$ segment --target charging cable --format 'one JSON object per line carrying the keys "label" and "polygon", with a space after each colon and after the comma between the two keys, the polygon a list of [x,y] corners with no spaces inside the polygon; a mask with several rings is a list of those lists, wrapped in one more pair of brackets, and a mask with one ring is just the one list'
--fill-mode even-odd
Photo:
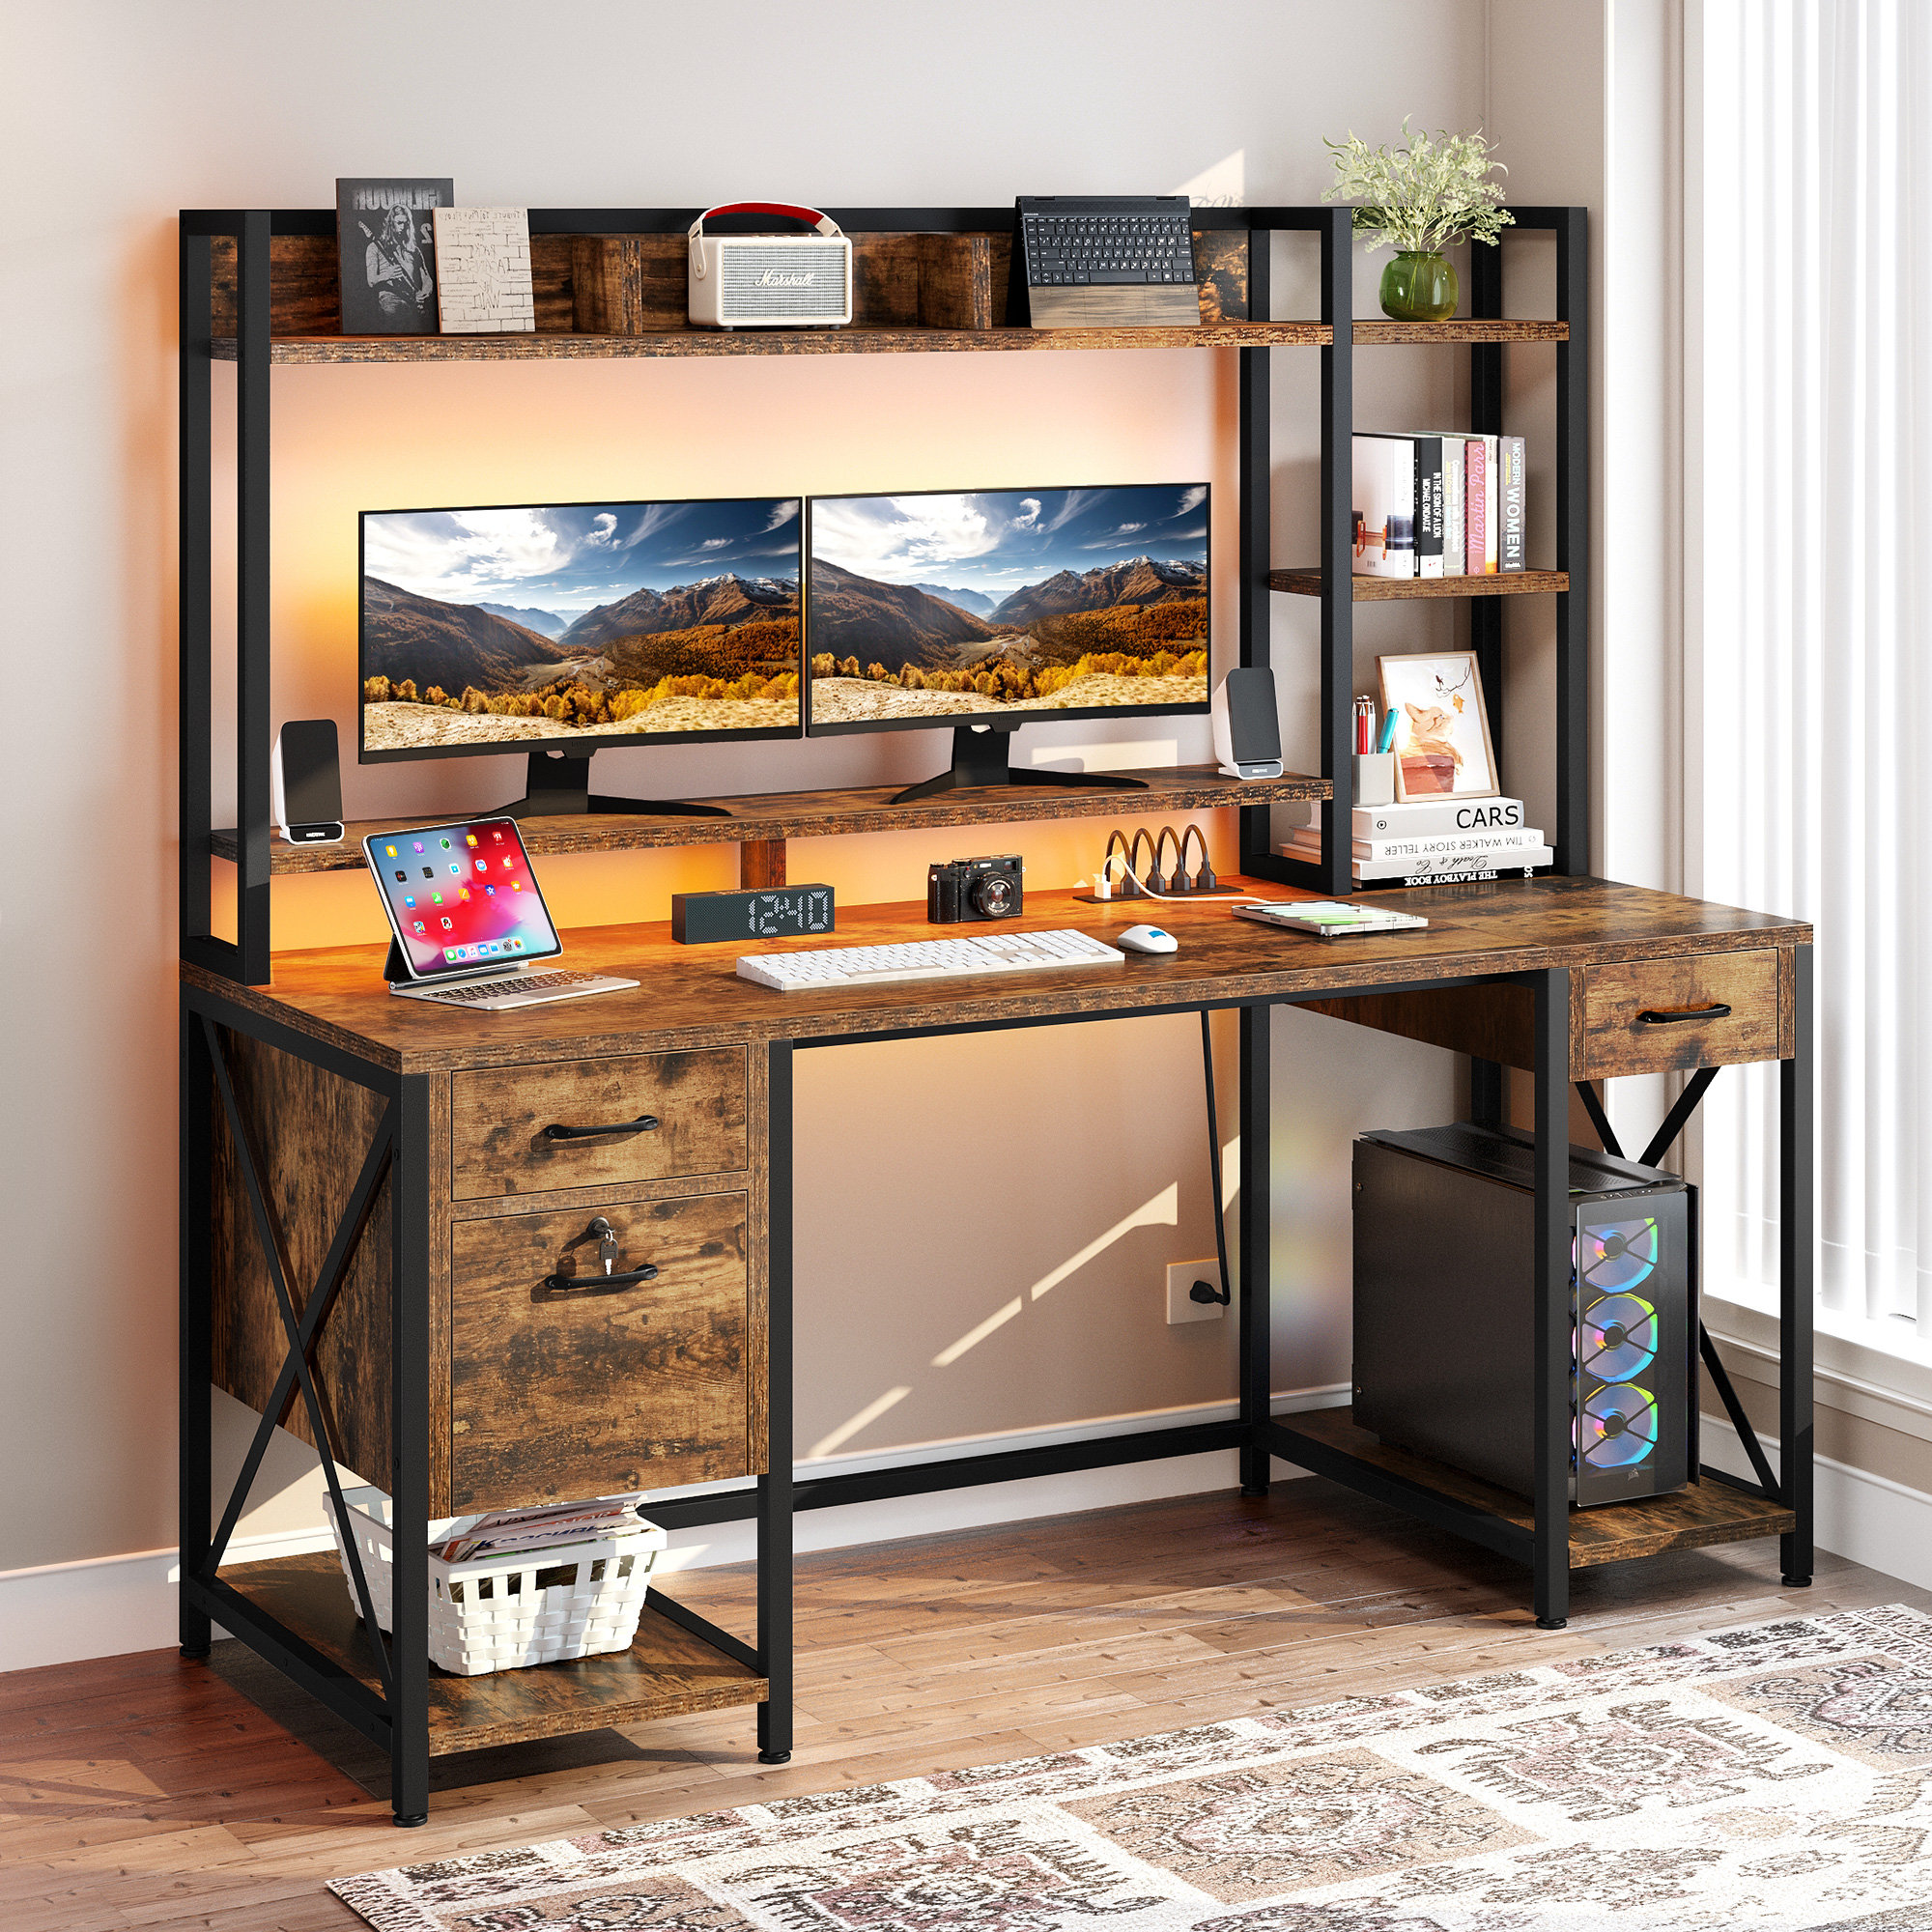
{"label": "charging cable", "polygon": [[1190,1289],[1190,1299],[1198,1303],[1227,1305],[1232,1301],[1225,1220],[1225,1209],[1209,1012],[1204,1008],[1200,1013],[1206,1092],[1209,1161],[1220,1286],[1218,1291],[1207,1280],[1195,1280]]}
{"label": "charging cable", "polygon": [[1139,887],[1142,895],[1157,901],[1180,903],[1209,903],[1265,905],[1287,902],[1254,897],[1249,894],[1215,892],[1199,892],[1176,895],[1155,890],[1138,873],[1126,853],[1109,851],[1094,883],[1094,897],[1101,902],[1114,902],[1116,898],[1110,874],[1117,865]]}

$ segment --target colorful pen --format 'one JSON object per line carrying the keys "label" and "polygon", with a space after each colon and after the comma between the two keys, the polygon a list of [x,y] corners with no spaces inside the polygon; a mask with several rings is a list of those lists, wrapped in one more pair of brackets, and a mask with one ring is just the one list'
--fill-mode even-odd
{"label": "colorful pen", "polygon": [[1385,716],[1378,749],[1381,753],[1393,752],[1397,722],[1397,714],[1392,708]]}

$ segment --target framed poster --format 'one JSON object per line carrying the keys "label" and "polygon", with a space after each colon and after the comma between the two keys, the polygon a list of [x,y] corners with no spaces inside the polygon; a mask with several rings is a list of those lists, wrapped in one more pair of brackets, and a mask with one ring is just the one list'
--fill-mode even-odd
{"label": "framed poster", "polygon": [[1385,713],[1395,714],[1395,789],[1398,802],[1496,796],[1500,789],[1476,655],[1468,651],[1383,656],[1378,659]]}
{"label": "framed poster", "polygon": [[520,208],[436,208],[433,213],[436,244],[435,263],[440,332],[448,333],[531,332],[534,328],[532,268],[526,210]]}
{"label": "framed poster", "polygon": [[451,179],[337,179],[341,324],[343,334],[437,333],[439,321],[433,210],[454,202]]}

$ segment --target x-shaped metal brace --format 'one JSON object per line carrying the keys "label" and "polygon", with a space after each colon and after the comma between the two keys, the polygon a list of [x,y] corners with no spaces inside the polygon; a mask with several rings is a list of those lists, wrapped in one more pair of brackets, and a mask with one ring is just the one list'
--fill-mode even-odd
{"label": "x-shaped metal brace", "polygon": [[[1713,1383],[1769,1500],[1781,1503],[1783,1492],[1701,1319],[1699,1322],[1699,1352]],[[1639,1157],[1639,1164],[1654,1168],[1679,1137],[1719,1070],[1715,1066],[1703,1066],[1691,1077]],[[1576,1089],[1605,1150],[1613,1158],[1626,1158],[1594,1082],[1578,1081]]]}
{"label": "x-shaped metal brace", "polygon": [[386,1695],[393,1699],[394,1682],[389,1654],[375,1610],[361,1556],[337,1476],[333,1437],[312,1372],[315,1343],[360,1246],[381,1185],[392,1164],[395,1134],[394,1103],[386,1104],[320,1270],[298,1317],[290,1287],[293,1272],[283,1231],[265,1188],[262,1151],[237,1098],[227,1059],[215,1025],[204,1014],[201,1023],[250,1208],[253,1225],[274,1293],[289,1347],[200,1574],[201,1582],[213,1583],[276,1426],[287,1417],[298,1388],[304,1402],[341,1535],[341,1545]]}

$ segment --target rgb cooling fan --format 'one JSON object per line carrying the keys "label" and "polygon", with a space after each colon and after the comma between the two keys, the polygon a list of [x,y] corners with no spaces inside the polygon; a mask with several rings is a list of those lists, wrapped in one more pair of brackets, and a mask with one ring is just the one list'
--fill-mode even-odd
{"label": "rgb cooling fan", "polygon": [[1659,1224],[1655,1219],[1602,1224],[1582,1230],[1580,1273],[1583,1282],[1601,1293],[1634,1288],[1654,1271],[1660,1257]]}
{"label": "rgb cooling fan", "polygon": [[1585,1310],[1581,1320],[1580,1365],[1589,1375],[1604,1382],[1623,1382],[1641,1373],[1656,1358],[1659,1343],[1657,1312],[1650,1302],[1630,1293],[1602,1295]]}
{"label": "rgb cooling fan", "polygon": [[1584,1403],[1580,1425],[1582,1457],[1586,1463],[1598,1467],[1620,1467],[1643,1462],[1657,1447],[1659,1424],[1655,1401],[1648,1391],[1627,1384],[1601,1387]]}

